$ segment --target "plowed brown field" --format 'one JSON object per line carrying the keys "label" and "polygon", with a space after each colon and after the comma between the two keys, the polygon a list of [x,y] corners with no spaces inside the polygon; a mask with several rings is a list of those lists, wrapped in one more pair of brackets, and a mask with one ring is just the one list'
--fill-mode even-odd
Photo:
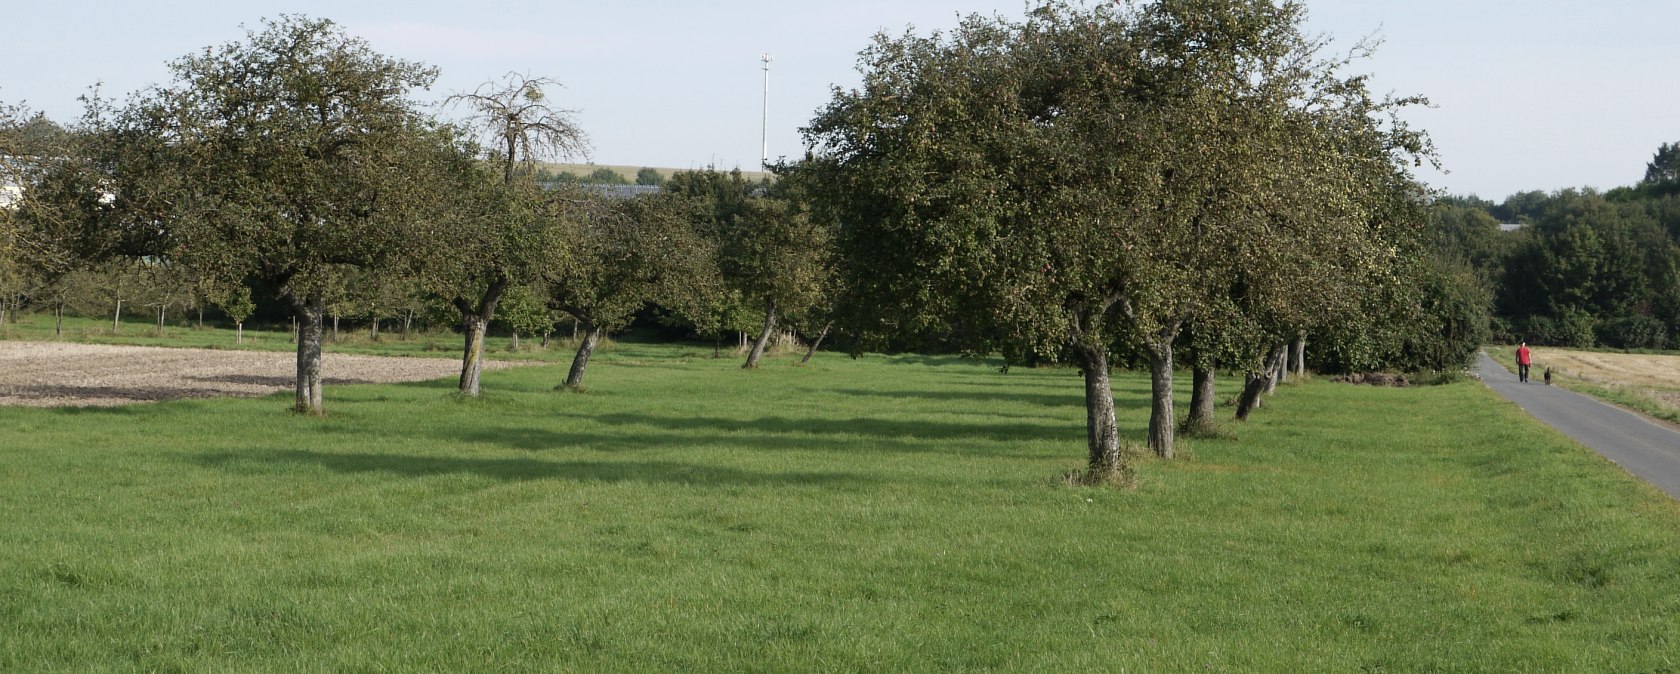
{"label": "plowed brown field", "polygon": [[[168,399],[266,395],[294,387],[295,353],[165,348],[87,344],[0,341],[0,405],[43,406],[111,406]],[[386,357],[327,353],[323,357],[323,373],[326,385],[418,381],[459,375],[460,362],[452,359]],[[489,360],[486,369],[500,369],[514,364]]]}

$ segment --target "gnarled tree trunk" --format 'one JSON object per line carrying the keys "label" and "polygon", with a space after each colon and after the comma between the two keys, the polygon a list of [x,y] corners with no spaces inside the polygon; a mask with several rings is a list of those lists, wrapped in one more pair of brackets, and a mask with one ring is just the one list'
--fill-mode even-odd
{"label": "gnarled tree trunk", "polygon": [[1113,398],[1106,350],[1102,346],[1076,343],[1073,347],[1073,351],[1084,378],[1085,390],[1085,403],[1087,410],[1088,466],[1095,473],[1099,473],[1119,470],[1122,466]]}
{"label": "gnarled tree trunk", "polygon": [[1173,347],[1170,340],[1146,345],[1150,360],[1152,406],[1149,427],[1149,446],[1158,457],[1173,459],[1176,427],[1172,397],[1173,383]]}
{"label": "gnarled tree trunk", "polygon": [[592,321],[583,321],[583,337],[579,345],[566,381],[563,387],[575,390],[581,390],[586,367],[603,333]]}
{"label": "gnarled tree trunk", "polygon": [[1213,366],[1203,367],[1198,365],[1193,368],[1193,389],[1189,412],[1185,424],[1187,428],[1206,428],[1215,424],[1215,402],[1216,390],[1215,383],[1216,371]]}
{"label": "gnarled tree trunk", "polygon": [[1270,395],[1277,392],[1277,383],[1284,381],[1284,372],[1289,366],[1289,345],[1279,345],[1271,351],[1278,358],[1266,361],[1273,367],[1265,373],[1265,395]]}
{"label": "gnarled tree trunk", "polygon": [[1255,374],[1248,378],[1243,391],[1239,398],[1236,413],[1236,420],[1245,421],[1254,408],[1258,408],[1261,395],[1270,387],[1275,380],[1285,346],[1278,346],[1268,353],[1267,357],[1259,374]]}
{"label": "gnarled tree trunk", "polygon": [[476,307],[457,296],[452,302],[462,315],[465,344],[458,390],[461,394],[475,397],[480,394],[480,382],[483,365],[483,355],[486,333],[500,299],[511,281],[501,278],[490,284]]}
{"label": "gnarled tree trunk", "polygon": [[763,329],[749,352],[743,368],[747,369],[756,368],[776,325],[777,317],[775,299],[767,299],[765,320]]}
{"label": "gnarled tree trunk", "polygon": [[466,313],[463,317],[464,346],[462,368],[458,384],[458,391],[463,395],[478,396],[480,392],[480,381],[482,369],[484,344],[487,330],[487,322],[475,313]]}
{"label": "gnarled tree trunk", "polygon": [[321,368],[325,309],[323,299],[316,294],[300,300],[294,300],[294,310],[298,324],[295,410],[300,413],[316,416],[324,415]]}
{"label": "gnarled tree trunk", "polygon": [[1304,377],[1305,371],[1305,357],[1306,335],[1305,331],[1297,334],[1292,346],[1293,356],[1291,361],[1294,367],[1297,377]]}
{"label": "gnarled tree trunk", "polygon": [[800,362],[803,365],[809,362],[824,340],[832,327],[832,322],[824,326],[817,337],[810,346],[807,352]]}

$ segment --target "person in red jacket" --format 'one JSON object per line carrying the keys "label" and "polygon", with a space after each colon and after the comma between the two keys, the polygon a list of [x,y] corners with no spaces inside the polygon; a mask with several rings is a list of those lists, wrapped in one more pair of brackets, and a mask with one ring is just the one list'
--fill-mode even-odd
{"label": "person in red jacket", "polygon": [[1516,351],[1519,381],[1523,383],[1528,383],[1531,360],[1530,351],[1525,342],[1519,345]]}

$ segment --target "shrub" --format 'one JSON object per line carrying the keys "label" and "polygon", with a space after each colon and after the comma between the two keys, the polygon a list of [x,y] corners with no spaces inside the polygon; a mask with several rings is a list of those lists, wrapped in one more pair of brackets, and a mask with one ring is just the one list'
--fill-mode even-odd
{"label": "shrub", "polygon": [[1493,343],[1510,344],[1520,342],[1523,338],[1516,324],[1513,320],[1500,316],[1492,316],[1489,321],[1490,332],[1489,337]]}
{"label": "shrub", "polygon": [[1595,320],[1593,316],[1585,311],[1577,309],[1565,309],[1557,318],[1557,331],[1554,336],[1555,342],[1551,345],[1558,346],[1581,348],[1590,348],[1596,344],[1594,330]]}
{"label": "shrub", "polygon": [[1648,316],[1631,315],[1600,322],[1596,334],[1599,341],[1609,346],[1625,349],[1663,349],[1667,343],[1667,327],[1661,320]]}
{"label": "shrub", "polygon": [[1520,322],[1519,335],[1510,341],[1514,343],[1524,341],[1538,345],[1557,345],[1558,328],[1555,321],[1546,316],[1535,315],[1524,318]]}

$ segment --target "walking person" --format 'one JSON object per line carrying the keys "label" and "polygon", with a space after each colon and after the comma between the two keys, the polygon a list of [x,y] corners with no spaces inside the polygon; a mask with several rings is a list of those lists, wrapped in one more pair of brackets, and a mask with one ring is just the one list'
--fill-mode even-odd
{"label": "walking person", "polygon": [[1528,383],[1531,360],[1530,351],[1525,342],[1522,342],[1516,350],[1516,355],[1518,370],[1519,382],[1524,383]]}

